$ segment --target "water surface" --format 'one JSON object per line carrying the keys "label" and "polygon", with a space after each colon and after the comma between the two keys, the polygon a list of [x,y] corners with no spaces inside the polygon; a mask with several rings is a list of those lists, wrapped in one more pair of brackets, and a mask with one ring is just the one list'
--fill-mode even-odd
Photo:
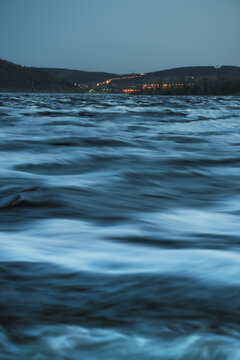
{"label": "water surface", "polygon": [[102,359],[106,360],[139,359],[164,360],[240,360],[240,291],[240,154],[240,97],[163,97],[157,96],[42,94],[0,94],[0,346],[1,360],[56,360]]}

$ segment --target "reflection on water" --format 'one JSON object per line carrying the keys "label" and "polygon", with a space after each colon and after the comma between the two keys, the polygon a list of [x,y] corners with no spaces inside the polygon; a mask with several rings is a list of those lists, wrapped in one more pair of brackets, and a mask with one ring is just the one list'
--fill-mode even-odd
{"label": "reflection on water", "polygon": [[240,338],[240,242],[239,238],[240,228],[240,166],[240,99],[236,97],[160,97],[113,95],[48,95],[0,94],[0,289],[0,358],[4,360],[92,359],[215,360],[236,360],[240,358],[239,342]]}

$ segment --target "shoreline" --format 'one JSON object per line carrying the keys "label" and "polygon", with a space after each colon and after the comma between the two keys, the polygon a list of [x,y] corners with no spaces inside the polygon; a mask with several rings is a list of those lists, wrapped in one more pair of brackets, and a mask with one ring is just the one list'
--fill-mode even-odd
{"label": "shoreline", "polygon": [[153,94],[141,93],[129,94],[125,94],[122,92],[95,92],[93,93],[76,91],[62,90],[14,90],[0,89],[0,94],[8,94],[6,93],[15,94],[13,93],[20,94],[72,94],[97,95],[102,94],[115,95],[136,96],[179,96],[185,96],[189,97],[204,96],[240,96],[240,92],[235,93],[231,94],[162,94],[157,93]]}

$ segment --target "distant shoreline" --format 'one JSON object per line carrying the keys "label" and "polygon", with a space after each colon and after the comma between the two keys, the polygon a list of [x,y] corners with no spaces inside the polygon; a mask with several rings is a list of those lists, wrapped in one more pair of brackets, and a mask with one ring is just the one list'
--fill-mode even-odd
{"label": "distant shoreline", "polygon": [[37,94],[38,93],[44,93],[49,94],[53,93],[53,94],[57,93],[61,94],[69,93],[78,94],[82,94],[84,93],[79,91],[63,90],[27,90],[23,89],[21,90],[17,89],[19,90],[0,89],[0,93],[29,93],[29,94],[33,93]]}
{"label": "distant shoreline", "polygon": [[198,96],[200,97],[204,96],[206,97],[219,96],[223,97],[232,96],[240,96],[240,92],[235,93],[231,94],[166,94],[162,93],[162,94],[158,93],[154,94],[139,93],[131,94],[125,94],[122,92],[97,92],[91,93],[87,92],[71,91],[61,90],[63,91],[57,90],[52,90],[54,91],[48,90],[4,90],[0,89],[0,94],[31,94],[70,94],[91,95],[97,95],[101,94],[108,95],[114,95],[135,96],[165,96],[163,97],[170,96],[175,96],[179,97],[183,96],[188,97],[194,97]]}
{"label": "distant shoreline", "polygon": [[117,94],[128,93],[132,95],[197,96],[217,96],[234,95],[239,96],[240,92],[240,67],[232,66],[223,66],[219,67],[207,66],[199,66],[176,68],[140,74],[134,73],[122,75],[100,72],[89,72],[77,70],[50,68],[44,68],[28,67],[19,65],[0,59],[0,93],[27,93],[31,94],[35,93],[64,94],[82,94],[90,93]]}

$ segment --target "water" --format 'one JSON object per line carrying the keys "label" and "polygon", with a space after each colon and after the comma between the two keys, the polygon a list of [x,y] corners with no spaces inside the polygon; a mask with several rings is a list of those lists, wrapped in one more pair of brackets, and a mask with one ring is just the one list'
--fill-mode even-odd
{"label": "water", "polygon": [[0,101],[0,356],[1,360],[63,360],[95,359],[114,360],[127,359],[176,360],[240,360],[240,238],[240,154],[240,97],[159,97],[116,95],[48,95],[0,94]]}

